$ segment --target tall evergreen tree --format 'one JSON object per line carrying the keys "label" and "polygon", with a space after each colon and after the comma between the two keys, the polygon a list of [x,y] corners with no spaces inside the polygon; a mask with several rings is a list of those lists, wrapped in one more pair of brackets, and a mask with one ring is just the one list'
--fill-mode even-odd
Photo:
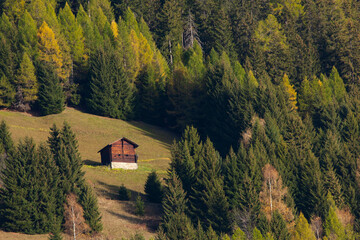
{"label": "tall evergreen tree", "polygon": [[131,113],[132,115],[132,99],[133,93],[132,88],[125,74],[122,66],[117,54],[113,50],[109,43],[106,43],[104,47],[99,48],[91,57],[91,79],[89,85],[89,96],[87,100],[87,105],[90,111],[100,115],[124,119],[128,118]]}
{"label": "tall evergreen tree", "polygon": [[2,196],[1,215],[4,217],[3,228],[10,231],[29,233],[45,233],[49,231],[53,224],[52,220],[56,213],[57,171],[56,167],[53,163],[52,158],[48,150],[44,146],[40,146],[37,152],[33,140],[27,138],[19,144],[16,152],[8,157],[5,161],[6,167],[3,171],[4,190],[2,192]]}
{"label": "tall evergreen tree", "polygon": [[215,231],[225,233],[229,231],[231,226],[229,211],[229,207],[223,187],[223,181],[220,175],[221,159],[218,152],[214,148],[210,140],[207,139],[203,147],[203,151],[200,159],[198,171],[196,174],[196,180],[193,186],[194,190],[193,195],[190,195],[191,216],[194,223],[198,218],[204,227],[208,228],[211,226]]}
{"label": "tall evergreen tree", "polygon": [[41,115],[46,115],[59,113],[64,110],[64,94],[62,88],[60,84],[58,75],[52,67],[52,66],[42,61],[41,65],[39,65],[37,74],[39,83],[39,90],[37,102]]}
{"label": "tall evergreen tree", "polygon": [[36,76],[35,68],[31,60],[25,51],[15,81],[17,90],[16,99],[15,105],[17,109],[22,110],[29,110],[30,106],[26,106],[33,102],[37,99],[38,89],[38,82]]}
{"label": "tall evergreen tree", "polygon": [[102,231],[103,227],[101,220],[101,215],[98,208],[98,204],[96,196],[89,185],[85,184],[83,184],[80,189],[81,192],[79,198],[79,202],[83,208],[84,212],[84,217],[86,222],[89,226],[93,232],[98,233]]}
{"label": "tall evergreen tree", "polygon": [[165,236],[169,239],[195,239],[195,230],[192,225],[191,221],[186,214],[187,210],[187,201],[186,194],[182,188],[181,182],[173,171],[170,171],[167,181],[167,186],[165,196],[163,202],[164,213],[163,217],[163,221],[161,225]]}

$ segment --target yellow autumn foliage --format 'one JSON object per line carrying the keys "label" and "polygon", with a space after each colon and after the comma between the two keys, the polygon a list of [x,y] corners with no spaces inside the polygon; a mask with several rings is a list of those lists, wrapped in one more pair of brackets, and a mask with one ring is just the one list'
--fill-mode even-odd
{"label": "yellow autumn foliage", "polygon": [[40,60],[48,63],[54,67],[57,73],[60,78],[66,78],[66,76],[63,76],[62,70],[63,64],[63,60],[62,53],[59,46],[58,42],[53,31],[52,30],[45,21],[44,21],[42,25],[40,27],[37,33],[38,40],[39,46],[39,56]]}
{"label": "yellow autumn foliage", "polygon": [[283,81],[283,86],[284,86],[287,93],[288,93],[289,99],[291,106],[291,110],[296,110],[298,109],[297,104],[297,93],[294,88],[293,85],[290,84],[289,79],[287,75],[288,74],[284,74]]}
{"label": "yellow autumn foliage", "polygon": [[119,36],[118,28],[118,24],[113,20],[111,23],[111,29],[115,40],[116,38],[117,40],[118,34]]}

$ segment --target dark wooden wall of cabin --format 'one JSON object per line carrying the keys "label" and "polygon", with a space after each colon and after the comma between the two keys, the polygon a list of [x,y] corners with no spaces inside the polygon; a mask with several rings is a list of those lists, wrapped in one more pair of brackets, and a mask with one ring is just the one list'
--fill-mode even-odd
{"label": "dark wooden wall of cabin", "polygon": [[136,158],[134,146],[123,140],[112,144],[111,149],[112,161],[115,162],[136,162]]}
{"label": "dark wooden wall of cabin", "polygon": [[103,149],[100,153],[101,153],[101,161],[103,165],[107,165],[110,164],[111,160],[111,148],[112,147],[108,146],[107,147]]}

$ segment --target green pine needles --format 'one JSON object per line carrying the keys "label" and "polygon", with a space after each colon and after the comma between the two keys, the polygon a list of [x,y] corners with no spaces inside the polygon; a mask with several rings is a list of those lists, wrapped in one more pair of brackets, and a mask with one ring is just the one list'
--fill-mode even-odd
{"label": "green pine needles", "polygon": [[60,131],[55,124],[51,129],[48,145],[44,144],[37,146],[31,138],[25,138],[15,147],[12,142],[8,128],[3,121],[0,126],[0,144],[4,159],[4,166],[1,171],[1,179],[3,183],[3,187],[0,193],[1,198],[0,203],[1,228],[7,231],[20,232],[30,234],[46,233],[51,232],[50,239],[61,239],[61,224],[64,218],[64,205],[66,196],[71,193],[76,193],[78,203],[80,203],[83,209],[83,217],[93,233],[101,232],[102,228],[101,217],[98,207],[96,196],[89,185],[84,183],[84,173],[81,169],[82,163],[78,148],[76,137],[66,122]]}

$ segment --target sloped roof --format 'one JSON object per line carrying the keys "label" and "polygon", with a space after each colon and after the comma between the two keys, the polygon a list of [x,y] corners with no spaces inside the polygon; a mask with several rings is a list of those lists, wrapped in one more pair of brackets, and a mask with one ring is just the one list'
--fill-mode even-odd
{"label": "sloped roof", "polygon": [[115,143],[119,141],[122,141],[123,140],[129,143],[135,147],[133,148],[137,148],[139,145],[132,141],[124,137],[122,138],[121,138],[111,143],[110,143],[104,147],[100,150],[99,149],[98,153],[100,152],[109,146],[111,146]]}

